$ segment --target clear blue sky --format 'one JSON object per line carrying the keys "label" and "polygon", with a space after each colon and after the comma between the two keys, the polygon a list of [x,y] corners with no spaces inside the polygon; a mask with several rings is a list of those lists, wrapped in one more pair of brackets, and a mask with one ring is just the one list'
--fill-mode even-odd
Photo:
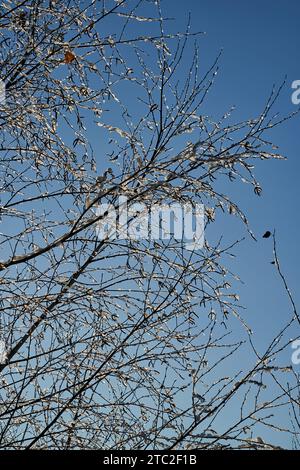
{"label": "clear blue sky", "polygon": [[[300,2],[293,0],[286,1],[256,0],[250,2],[234,0],[190,0],[180,1],[164,0],[163,4],[166,15],[176,18],[171,29],[179,29],[184,27],[188,12],[191,12],[192,29],[206,32],[205,36],[200,37],[199,44],[204,66],[212,61],[221,49],[224,51],[220,63],[220,71],[214,87],[206,103],[206,111],[213,116],[219,116],[233,105],[236,105],[236,120],[255,116],[262,108],[273,84],[280,84],[287,74],[287,84],[275,108],[282,114],[286,114],[297,109],[291,102],[291,83],[300,78],[299,42],[300,20]],[[239,249],[240,258],[235,263],[235,268],[245,283],[241,288],[241,301],[247,308],[246,316],[254,326],[258,326],[263,336],[279,325],[289,306],[274,267],[269,263],[272,259],[272,241],[260,238],[267,229],[276,229],[278,246],[282,267],[286,275],[295,299],[299,300],[300,259],[298,242],[299,238],[300,218],[298,207],[300,191],[299,181],[300,165],[299,153],[300,135],[300,115],[272,132],[273,140],[280,148],[280,152],[288,157],[288,161],[261,162],[257,167],[256,175],[263,188],[263,194],[259,199],[247,185],[229,190],[248,216],[250,224],[258,239],[257,244],[249,238]],[[233,240],[243,233],[243,226],[231,220],[224,224],[224,238],[229,241]]]}

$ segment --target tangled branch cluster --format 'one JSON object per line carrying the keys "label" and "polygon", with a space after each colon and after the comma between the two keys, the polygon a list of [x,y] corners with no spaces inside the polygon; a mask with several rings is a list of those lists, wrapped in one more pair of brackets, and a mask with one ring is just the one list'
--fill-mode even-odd
{"label": "tangled branch cluster", "polygon": [[[0,18],[0,44],[1,76],[6,85],[6,102],[0,105],[0,218],[0,328],[7,352],[0,366],[0,448],[80,449],[85,448],[123,449],[226,448],[275,448],[272,442],[256,434],[289,433],[297,446],[299,419],[297,377],[282,361],[281,355],[290,344],[289,333],[299,318],[293,310],[287,324],[263,353],[258,352],[250,330],[242,316],[239,298],[233,287],[236,277],[226,267],[226,260],[235,246],[210,245],[207,239],[202,251],[187,251],[182,240],[171,239],[167,241],[97,238],[96,227],[104,217],[96,213],[97,206],[105,201],[117,208],[119,194],[125,195],[130,203],[164,204],[173,202],[205,205],[206,225],[214,223],[218,210],[240,217],[251,235],[247,220],[237,203],[216,189],[217,178],[248,183],[259,196],[262,190],[253,173],[254,160],[282,158],[266,137],[271,129],[286,120],[273,114],[273,106],[280,91],[274,89],[259,117],[232,124],[231,111],[217,122],[202,113],[203,104],[218,72],[218,58],[206,73],[199,66],[197,42],[188,70],[184,53],[199,35],[191,33],[189,23],[185,32],[168,36],[159,1],[2,0]],[[249,347],[251,360],[246,367],[238,363],[239,353]],[[291,412],[291,427],[281,425],[282,410]]]}

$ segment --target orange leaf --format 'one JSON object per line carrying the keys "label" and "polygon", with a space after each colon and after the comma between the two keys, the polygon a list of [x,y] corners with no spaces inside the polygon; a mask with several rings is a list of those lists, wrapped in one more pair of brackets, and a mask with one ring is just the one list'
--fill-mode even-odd
{"label": "orange leaf", "polygon": [[65,54],[64,61],[66,64],[70,64],[71,63],[75,60],[76,56],[70,51],[67,51]]}

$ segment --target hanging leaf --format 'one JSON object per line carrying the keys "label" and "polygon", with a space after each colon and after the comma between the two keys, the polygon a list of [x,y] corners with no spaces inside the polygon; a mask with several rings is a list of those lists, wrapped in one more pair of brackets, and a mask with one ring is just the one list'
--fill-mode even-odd
{"label": "hanging leaf", "polygon": [[256,185],[254,188],[254,193],[259,196],[261,195],[262,189],[259,185]]}
{"label": "hanging leaf", "polygon": [[64,62],[67,64],[69,64],[73,62],[76,58],[76,56],[70,51],[66,51],[64,58]]}
{"label": "hanging leaf", "polygon": [[271,232],[270,231],[266,231],[263,236],[263,238],[269,238],[271,236]]}

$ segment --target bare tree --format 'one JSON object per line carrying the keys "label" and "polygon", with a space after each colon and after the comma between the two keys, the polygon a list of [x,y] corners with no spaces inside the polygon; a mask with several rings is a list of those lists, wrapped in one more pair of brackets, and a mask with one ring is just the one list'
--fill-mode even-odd
{"label": "bare tree", "polygon": [[[269,141],[269,131],[289,118],[271,114],[281,88],[273,90],[258,118],[232,124],[231,110],[216,122],[201,112],[218,69],[218,57],[207,72],[199,68],[197,34],[191,32],[189,21],[185,33],[168,34],[159,1],[103,0],[89,2],[53,0],[1,0],[0,24],[2,79],[6,86],[6,102],[0,104],[1,235],[0,240],[1,338],[6,348],[1,365],[0,447],[11,449],[75,449],[276,448],[276,432],[292,436],[293,446],[298,447],[299,425],[298,379],[291,367],[283,362],[284,351],[291,346],[290,333],[300,320],[279,264],[274,237],[275,263],[293,307],[286,324],[264,351],[258,351],[253,333],[245,322],[235,289],[235,276],[225,265],[239,239],[228,246],[206,242],[201,250],[188,250],[184,239],[154,240],[150,238],[98,236],[110,213],[120,213],[120,194],[131,204],[129,227],[137,227],[145,215],[133,202],[150,206],[171,204],[205,204],[205,225],[214,223],[218,210],[240,217],[251,237],[247,220],[237,203],[215,189],[218,177],[247,182],[259,196],[262,190],[253,173],[254,160],[282,158]],[[194,55],[187,71],[184,53],[194,45]],[[238,363],[240,352],[249,350],[249,364]],[[105,213],[96,209],[107,203]],[[291,417],[281,424],[283,413]]]}

